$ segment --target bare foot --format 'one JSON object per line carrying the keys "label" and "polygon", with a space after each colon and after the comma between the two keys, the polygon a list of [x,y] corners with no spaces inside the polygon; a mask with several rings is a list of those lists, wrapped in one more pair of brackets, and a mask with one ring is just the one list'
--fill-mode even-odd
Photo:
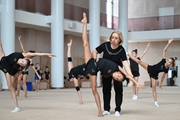
{"label": "bare foot", "polygon": [[27,98],[27,95],[24,95],[24,98]]}
{"label": "bare foot", "polygon": [[72,38],[69,43],[66,45],[69,47],[71,47],[72,43]]}
{"label": "bare foot", "polygon": [[18,40],[21,41],[21,36],[20,37],[19,35]]}
{"label": "bare foot", "polygon": [[81,105],[84,103],[82,101],[78,103]]}
{"label": "bare foot", "polygon": [[83,20],[82,18],[81,23],[86,24],[87,24],[87,17],[85,12],[83,12]]}
{"label": "bare foot", "polygon": [[102,110],[101,110],[99,111],[98,112],[98,117],[103,117]]}
{"label": "bare foot", "polygon": [[98,117],[103,117],[103,114],[98,114]]}

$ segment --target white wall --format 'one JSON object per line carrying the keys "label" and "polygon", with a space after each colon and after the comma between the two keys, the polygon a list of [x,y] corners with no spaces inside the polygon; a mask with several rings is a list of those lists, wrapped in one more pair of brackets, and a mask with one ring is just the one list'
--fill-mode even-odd
{"label": "white wall", "polygon": [[174,15],[180,15],[180,0],[128,0],[128,18],[139,18],[146,17],[159,16],[159,8],[170,7],[174,7]]}
{"label": "white wall", "polygon": [[162,30],[146,31],[141,31],[133,32],[129,32],[128,35],[129,42],[135,42],[140,41],[138,42],[149,41],[159,41],[163,40],[162,41],[166,40],[170,38],[174,38],[178,40],[180,40],[179,37],[180,39],[180,29],[172,29],[170,30]]}

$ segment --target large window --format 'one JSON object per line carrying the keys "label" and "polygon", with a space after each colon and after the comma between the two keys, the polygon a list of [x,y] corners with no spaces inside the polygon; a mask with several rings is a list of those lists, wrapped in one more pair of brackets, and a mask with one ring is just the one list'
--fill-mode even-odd
{"label": "large window", "polygon": [[107,21],[107,27],[110,28],[117,29],[118,27],[118,15],[119,11],[118,7],[119,3],[118,4],[119,0],[106,0],[106,7]]}

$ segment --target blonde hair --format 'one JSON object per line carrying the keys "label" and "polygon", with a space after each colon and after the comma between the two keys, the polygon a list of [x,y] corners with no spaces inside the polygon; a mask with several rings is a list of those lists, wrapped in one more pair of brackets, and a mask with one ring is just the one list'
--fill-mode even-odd
{"label": "blonde hair", "polygon": [[124,40],[123,41],[123,37],[122,32],[118,31],[113,31],[111,34],[109,39],[110,39],[111,42],[112,35],[115,33],[117,33],[119,36],[119,40],[120,40],[119,44],[122,45]]}

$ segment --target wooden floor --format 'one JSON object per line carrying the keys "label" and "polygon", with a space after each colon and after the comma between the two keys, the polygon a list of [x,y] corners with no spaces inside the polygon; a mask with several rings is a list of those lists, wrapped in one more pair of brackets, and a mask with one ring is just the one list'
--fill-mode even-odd
{"label": "wooden floor", "polygon": [[[115,106],[114,101],[114,91],[112,88],[111,110],[111,114],[100,118],[97,117],[97,110],[92,93],[90,88],[81,88],[83,94],[83,98],[84,104],[79,106],[78,102],[78,98],[76,90],[72,88],[70,89],[45,90],[28,92],[28,98],[23,98],[23,90],[18,98],[21,112],[17,113],[10,113],[14,109],[14,105],[10,95],[9,91],[0,91],[0,120],[180,120],[180,87],[164,87],[162,90],[157,87],[159,108],[155,107],[154,104],[152,95],[151,88],[147,87],[144,89],[140,89],[139,94],[139,98],[136,102],[132,100],[132,87],[124,87],[124,99],[122,107],[121,116],[119,117],[114,117],[114,110]],[[101,98],[102,102],[102,88],[98,88]]]}

